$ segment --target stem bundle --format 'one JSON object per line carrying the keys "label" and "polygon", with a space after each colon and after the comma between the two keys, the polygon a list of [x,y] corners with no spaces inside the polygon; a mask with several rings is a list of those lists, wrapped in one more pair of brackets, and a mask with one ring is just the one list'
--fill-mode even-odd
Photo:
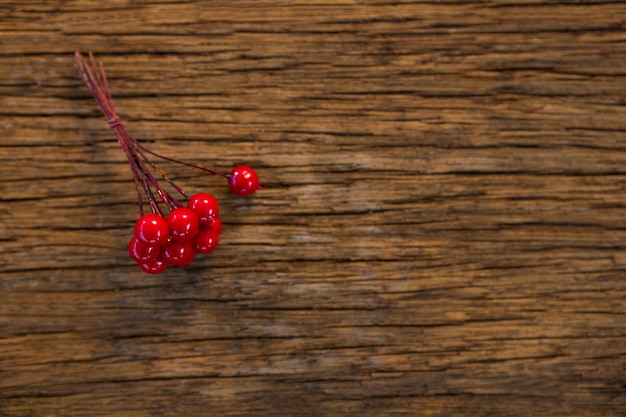
{"label": "stem bundle", "polygon": [[153,170],[187,200],[189,196],[167,176],[165,172],[147,156],[150,155],[165,160],[196,168],[209,173],[229,178],[229,175],[209,168],[179,160],[159,154],[147,148],[130,135],[116,113],[105,72],[101,63],[97,62],[91,52],[87,63],[80,51],[76,51],[74,57],[75,66],[85,82],[89,90],[104,114],[129,162],[136,186],[140,216],[144,214],[142,192],[146,196],[152,213],[163,215],[156,196],[167,206],[170,211],[182,205],[162,188],[155,177]]}

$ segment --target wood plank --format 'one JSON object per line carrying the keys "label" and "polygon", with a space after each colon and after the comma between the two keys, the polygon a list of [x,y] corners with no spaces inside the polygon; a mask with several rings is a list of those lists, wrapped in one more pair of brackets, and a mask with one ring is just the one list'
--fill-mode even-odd
{"label": "wood plank", "polygon": [[[612,1],[290,1],[26,1],[0,4],[0,280],[0,415],[15,416],[345,415],[618,416],[626,414],[625,146],[626,116],[626,4]],[[248,199],[232,196],[223,180],[167,161],[160,164],[188,193],[211,192],[219,199],[224,228],[217,251],[184,268],[170,268],[156,277],[140,272],[125,250],[138,214],[135,191],[127,160],[72,64],[74,50],[93,51],[105,66],[119,116],[133,135],[157,152],[226,171],[246,162],[258,171],[265,189]]]}

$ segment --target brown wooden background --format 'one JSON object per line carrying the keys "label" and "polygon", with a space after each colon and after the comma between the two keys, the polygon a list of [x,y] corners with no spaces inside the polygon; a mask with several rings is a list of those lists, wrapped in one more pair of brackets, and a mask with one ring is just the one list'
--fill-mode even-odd
{"label": "brown wooden background", "polygon": [[[391,415],[466,416],[621,416],[626,412],[626,3],[606,1],[278,1],[142,1],[4,1],[0,7],[0,416],[386,416]],[[171,164],[162,165],[189,192],[212,191],[220,200],[225,225],[219,250],[187,267],[151,277],[138,270],[125,251],[137,213],[134,185],[124,156],[71,62],[75,49],[94,52],[107,69],[119,113],[131,133],[159,152],[226,170],[242,162],[256,167],[266,188],[252,199],[235,198],[220,179]]]}

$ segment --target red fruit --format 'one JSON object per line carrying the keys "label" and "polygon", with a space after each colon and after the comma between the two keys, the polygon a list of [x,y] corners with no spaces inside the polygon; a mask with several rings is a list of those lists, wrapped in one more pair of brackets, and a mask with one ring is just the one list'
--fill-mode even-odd
{"label": "red fruit", "polygon": [[172,238],[179,241],[186,241],[192,239],[198,231],[199,227],[199,223],[197,215],[191,209],[179,207],[171,211],[167,218],[167,222]]}
{"label": "red fruit", "polygon": [[212,195],[205,193],[200,193],[191,197],[188,202],[187,207],[195,212],[198,218],[200,226],[207,225],[215,218],[219,216],[219,210],[218,201]]}
{"label": "red fruit", "polygon": [[196,236],[192,242],[194,250],[198,253],[206,254],[211,252],[217,247],[219,239],[219,234],[220,232],[214,229],[201,229]]}
{"label": "red fruit", "polygon": [[139,263],[139,267],[145,272],[151,274],[158,274],[164,271],[167,266],[167,262],[162,259],[158,258],[158,259],[151,260],[144,262]]}
{"label": "red fruit", "polygon": [[128,250],[130,255],[133,260],[139,263],[154,260],[159,256],[161,250],[161,246],[148,244],[140,240],[135,236],[133,236],[130,241],[128,245]]}
{"label": "red fruit", "polygon": [[232,171],[228,177],[228,183],[231,190],[234,193],[241,196],[247,196],[262,188],[259,183],[258,176],[254,170],[247,166],[237,166]]}
{"label": "red fruit", "polygon": [[163,253],[163,257],[165,261],[176,266],[182,267],[188,265],[193,261],[195,257],[195,253],[191,243],[188,241],[182,241],[172,240],[165,248]]}
{"label": "red fruit", "polygon": [[216,217],[205,227],[212,230],[215,230],[218,234],[221,233],[222,229],[222,223],[219,217]]}
{"label": "red fruit", "polygon": [[155,214],[145,214],[138,219],[135,225],[135,236],[141,241],[156,246],[164,244],[168,240],[169,230],[168,225],[165,219],[159,215]]}

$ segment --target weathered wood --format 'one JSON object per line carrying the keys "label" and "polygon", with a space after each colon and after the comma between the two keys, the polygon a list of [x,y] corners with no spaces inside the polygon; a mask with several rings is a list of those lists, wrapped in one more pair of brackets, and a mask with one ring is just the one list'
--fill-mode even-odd
{"label": "weathered wood", "polygon": [[[170,2],[30,0],[0,4],[0,103],[2,136],[0,147],[0,416],[186,415],[293,416],[472,415],[538,415],[617,416],[626,414],[626,167],[626,3],[606,1],[573,2],[249,1]],[[266,188],[251,199],[234,198],[222,180],[165,162],[163,166],[188,192],[210,191],[220,199],[224,229],[219,249],[188,267],[149,277],[138,270],[124,249],[137,215],[135,191],[125,157],[72,65],[73,50],[92,51],[105,65],[118,111],[131,133],[159,152],[226,170],[243,161],[257,168]]]}

